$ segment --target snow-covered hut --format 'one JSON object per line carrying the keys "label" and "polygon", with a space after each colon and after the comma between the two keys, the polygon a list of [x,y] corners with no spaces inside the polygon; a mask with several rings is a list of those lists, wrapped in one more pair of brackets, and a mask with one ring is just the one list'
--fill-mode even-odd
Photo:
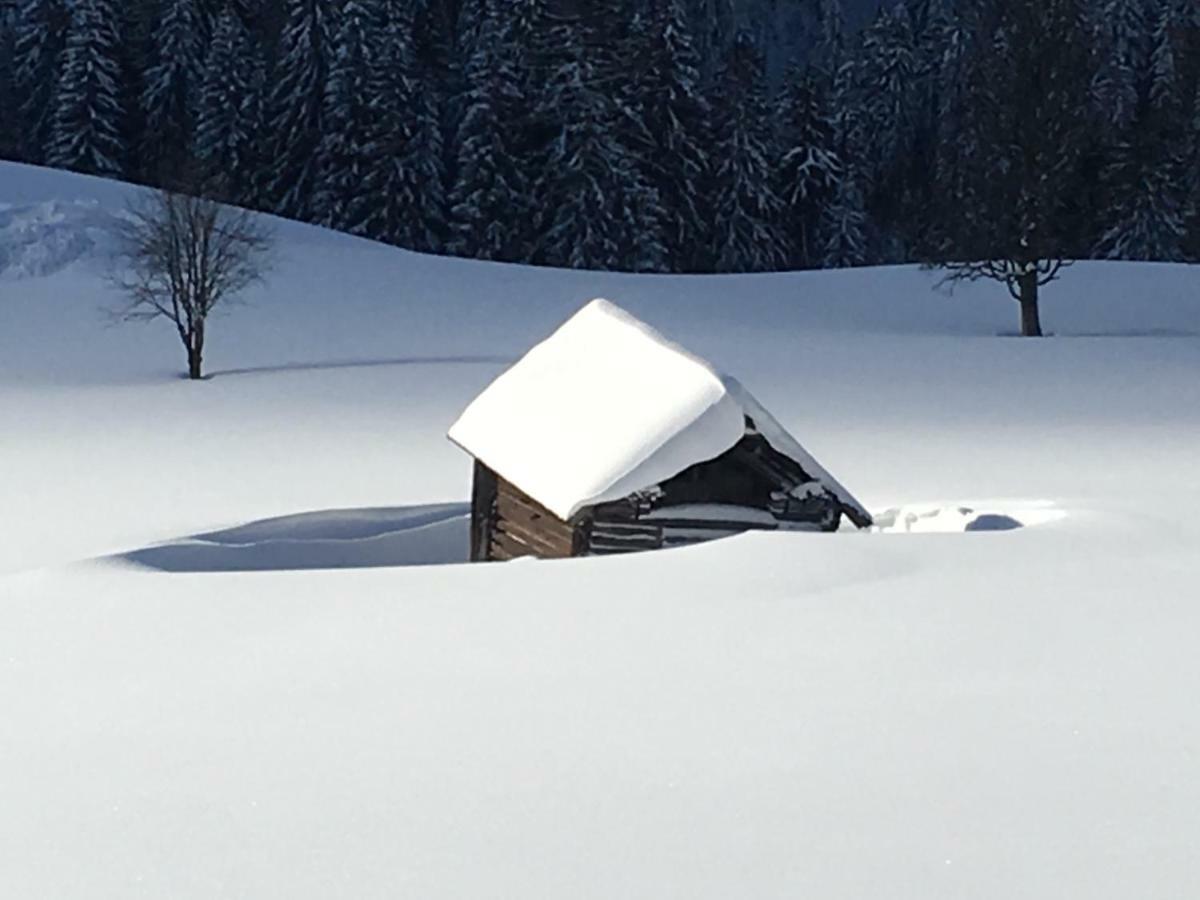
{"label": "snow-covered hut", "polygon": [[843,515],[860,528],[871,524],[870,514],[734,379],[719,375],[713,368],[608,301],[595,299],[496,380],[475,399],[449,431],[449,438],[475,458],[471,532],[472,560],[503,560],[526,556],[553,558],[645,550],[690,544],[751,530],[836,530]]}

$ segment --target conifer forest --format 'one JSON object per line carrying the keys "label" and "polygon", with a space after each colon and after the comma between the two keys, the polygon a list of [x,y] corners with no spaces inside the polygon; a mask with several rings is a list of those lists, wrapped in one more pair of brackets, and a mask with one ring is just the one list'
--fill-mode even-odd
{"label": "conifer forest", "polygon": [[1192,261],[1200,259],[1200,6],[1191,0],[922,0],[844,10],[841,0],[187,0],[0,0],[0,157],[198,193],[425,252],[564,267],[651,272],[741,272],[1007,257]]}

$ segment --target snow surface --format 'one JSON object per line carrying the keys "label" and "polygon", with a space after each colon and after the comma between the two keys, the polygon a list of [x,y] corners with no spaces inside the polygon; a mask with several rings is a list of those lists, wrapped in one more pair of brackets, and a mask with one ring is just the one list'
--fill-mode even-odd
{"label": "snow surface", "polygon": [[[1191,266],[1075,265],[1045,293],[1046,341],[1009,339],[1016,314],[1004,291],[981,283],[946,297],[932,274],[906,268],[771,276],[659,278],[534,270],[419,256],[280,222],[280,257],[273,279],[213,326],[209,382],[180,380],[180,352],[168,327],[109,327],[103,311],[114,299],[85,257],[50,275],[0,279],[0,881],[5,897],[40,898],[727,898],[1190,898],[1200,889],[1200,653],[1200,278]],[[607,296],[742,379],[886,524],[915,523],[882,533],[755,534],[679,550],[618,558],[486,565],[430,565],[466,555],[460,505],[469,496],[470,464],[443,436],[459,411],[539,338],[593,296]],[[115,215],[127,190],[109,183],[16,166],[0,166],[0,202],[92,204]],[[965,531],[987,515],[1028,527]],[[924,517],[945,533],[911,533]]]}

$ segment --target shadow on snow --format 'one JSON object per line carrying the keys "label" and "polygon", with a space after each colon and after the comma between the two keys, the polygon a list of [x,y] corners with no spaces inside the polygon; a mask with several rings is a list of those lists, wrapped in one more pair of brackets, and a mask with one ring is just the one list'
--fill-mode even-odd
{"label": "shadow on snow", "polygon": [[183,573],[276,571],[444,565],[469,561],[469,504],[455,503],[419,506],[318,511],[257,521],[233,528],[196,535],[118,555],[111,558],[161,572]]}
{"label": "shadow on snow", "polygon": [[320,362],[290,363],[222,370],[210,372],[205,378],[210,379],[231,376],[293,372],[430,365],[476,364],[481,365],[505,365],[513,363],[513,358],[508,356],[488,355],[462,355],[354,360],[333,360]]}

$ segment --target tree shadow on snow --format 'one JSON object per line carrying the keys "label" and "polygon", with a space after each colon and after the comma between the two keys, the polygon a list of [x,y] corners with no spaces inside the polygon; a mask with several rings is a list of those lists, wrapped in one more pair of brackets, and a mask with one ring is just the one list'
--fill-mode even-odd
{"label": "tree shadow on snow", "polygon": [[225,530],[194,535],[175,541],[131,551],[111,558],[152,570],[175,573],[281,571],[445,565],[469,562],[469,504],[456,503],[406,507],[318,511],[258,521]]}
{"label": "tree shadow on snow", "polygon": [[354,360],[333,360],[320,362],[292,363],[214,371],[206,375],[207,379],[244,375],[347,369],[392,367],[404,366],[469,364],[488,365],[507,365],[514,361],[512,357],[493,355],[461,355]]}
{"label": "tree shadow on snow", "polygon": [[[1193,339],[1200,336],[1200,331],[1184,329],[1122,329],[1118,328],[1110,331],[1047,331],[1043,337],[1058,339]],[[1018,330],[1005,330],[997,333],[997,337],[1025,339]]]}

